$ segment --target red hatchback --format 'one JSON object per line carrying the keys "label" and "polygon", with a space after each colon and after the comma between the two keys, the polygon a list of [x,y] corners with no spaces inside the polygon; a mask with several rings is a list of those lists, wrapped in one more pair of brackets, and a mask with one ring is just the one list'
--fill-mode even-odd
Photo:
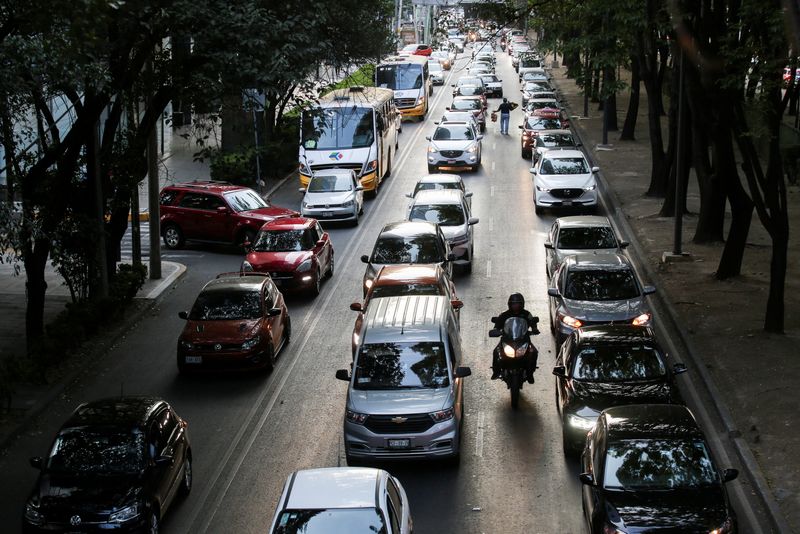
{"label": "red hatchback", "polygon": [[328,233],[324,232],[316,219],[297,217],[279,219],[264,224],[251,246],[246,259],[254,271],[269,273],[273,281],[283,290],[299,289],[307,291],[314,295],[319,294],[322,277],[334,275],[334,250]]}
{"label": "red hatchback", "polygon": [[161,234],[167,248],[176,249],[183,247],[186,240],[210,241],[241,245],[254,239],[260,227],[266,222],[281,217],[289,217],[299,215],[296,211],[271,205],[253,190],[245,187],[224,182],[206,181],[194,181],[165,187],[160,194]]}

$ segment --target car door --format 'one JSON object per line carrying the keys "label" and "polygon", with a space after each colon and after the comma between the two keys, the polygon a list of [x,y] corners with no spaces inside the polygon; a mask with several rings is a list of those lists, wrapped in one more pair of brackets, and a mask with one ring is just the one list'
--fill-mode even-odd
{"label": "car door", "polygon": [[[549,303],[551,322],[555,333],[557,333],[559,326],[556,322],[557,318],[557,313],[559,305],[559,297],[549,296]],[[553,275],[554,279],[552,285],[550,286],[555,288],[561,293],[563,286],[563,281],[565,270],[562,265]]]}
{"label": "car door", "polygon": [[448,327],[448,345],[450,356],[450,360],[451,372],[454,378],[453,381],[454,407],[459,418],[463,416],[462,410],[463,402],[463,378],[455,378],[455,372],[457,368],[461,363],[462,359],[462,355],[460,341],[458,333],[452,325]]}
{"label": "car door", "polygon": [[273,316],[269,315],[270,310],[276,307],[281,308],[281,302],[279,302],[279,293],[273,282],[270,280],[265,283],[262,295],[265,331],[264,334],[273,340],[273,346],[274,350],[278,351],[284,333],[285,323],[285,318],[281,314]]}
{"label": "car door", "polygon": [[149,453],[153,471],[153,495],[155,499],[161,506],[161,511],[165,510],[172,496],[176,469],[179,469],[179,463],[176,459],[169,441],[171,428],[167,428],[168,410],[162,407],[152,418],[147,431],[147,440]]}
{"label": "car door", "polygon": [[556,247],[558,242],[558,237],[560,226],[557,219],[552,226],[548,238],[551,248],[545,248],[546,258],[546,267],[548,276],[552,276],[558,266],[557,261]]}
{"label": "car door", "polygon": [[205,197],[204,193],[191,191],[184,194],[179,201],[175,221],[180,227],[185,237],[190,239],[202,237],[202,229],[206,226],[202,219],[206,215],[205,204]]}
{"label": "car door", "polygon": [[231,232],[232,210],[221,196],[210,194],[204,194],[204,207],[205,213],[202,222],[203,226],[202,231],[205,239],[217,241],[232,241]]}
{"label": "car door", "polygon": [[329,234],[323,230],[319,223],[317,223],[312,230],[312,234],[315,238],[316,243],[322,242],[322,245],[315,245],[315,253],[318,257],[320,267],[320,271],[324,274],[330,269],[330,265],[333,260],[333,248],[330,239]]}

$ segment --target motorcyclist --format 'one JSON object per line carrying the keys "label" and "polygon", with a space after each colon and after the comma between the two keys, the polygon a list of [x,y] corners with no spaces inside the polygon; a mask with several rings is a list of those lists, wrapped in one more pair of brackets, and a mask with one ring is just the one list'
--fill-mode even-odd
{"label": "motorcyclist", "polygon": [[[506,320],[512,317],[520,317],[526,320],[531,334],[540,334],[537,326],[539,319],[524,308],[524,298],[522,294],[518,293],[514,293],[508,297],[508,309],[497,316],[494,320],[495,328],[503,330]],[[527,376],[527,381],[532,384],[534,383],[534,373],[538,359],[538,350],[532,345],[533,356],[528,363]],[[491,379],[495,380],[500,377],[499,352],[500,349],[498,345],[493,352],[492,371]]]}

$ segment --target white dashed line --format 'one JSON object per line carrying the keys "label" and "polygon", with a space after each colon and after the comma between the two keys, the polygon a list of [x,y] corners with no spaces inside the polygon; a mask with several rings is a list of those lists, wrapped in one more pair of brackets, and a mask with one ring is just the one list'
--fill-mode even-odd
{"label": "white dashed line", "polygon": [[491,260],[487,260],[486,274],[486,278],[491,278],[491,267],[492,265]]}
{"label": "white dashed line", "polygon": [[490,216],[488,225],[489,227],[489,232],[491,232],[493,231],[493,227],[494,219],[495,218],[491,217]]}
{"label": "white dashed line", "polygon": [[485,414],[482,412],[480,412],[478,418],[478,425],[476,433],[476,455],[478,458],[482,458],[483,447],[484,429],[484,424]]}
{"label": "white dashed line", "polygon": [[490,196],[493,197],[494,197],[495,190],[494,186],[491,186],[490,189]]}

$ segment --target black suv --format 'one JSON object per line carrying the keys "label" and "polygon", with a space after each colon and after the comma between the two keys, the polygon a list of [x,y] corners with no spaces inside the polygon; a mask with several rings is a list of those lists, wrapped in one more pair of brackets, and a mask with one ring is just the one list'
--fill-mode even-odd
{"label": "black suv", "polygon": [[191,452],[186,430],[187,425],[164,400],[151,397],[120,397],[100,400],[80,405],[59,431],[47,456],[31,458],[31,464],[42,471],[24,509],[23,526],[25,532],[80,531],[157,532],[159,523],[176,496],[185,496],[190,492],[192,483]]}

